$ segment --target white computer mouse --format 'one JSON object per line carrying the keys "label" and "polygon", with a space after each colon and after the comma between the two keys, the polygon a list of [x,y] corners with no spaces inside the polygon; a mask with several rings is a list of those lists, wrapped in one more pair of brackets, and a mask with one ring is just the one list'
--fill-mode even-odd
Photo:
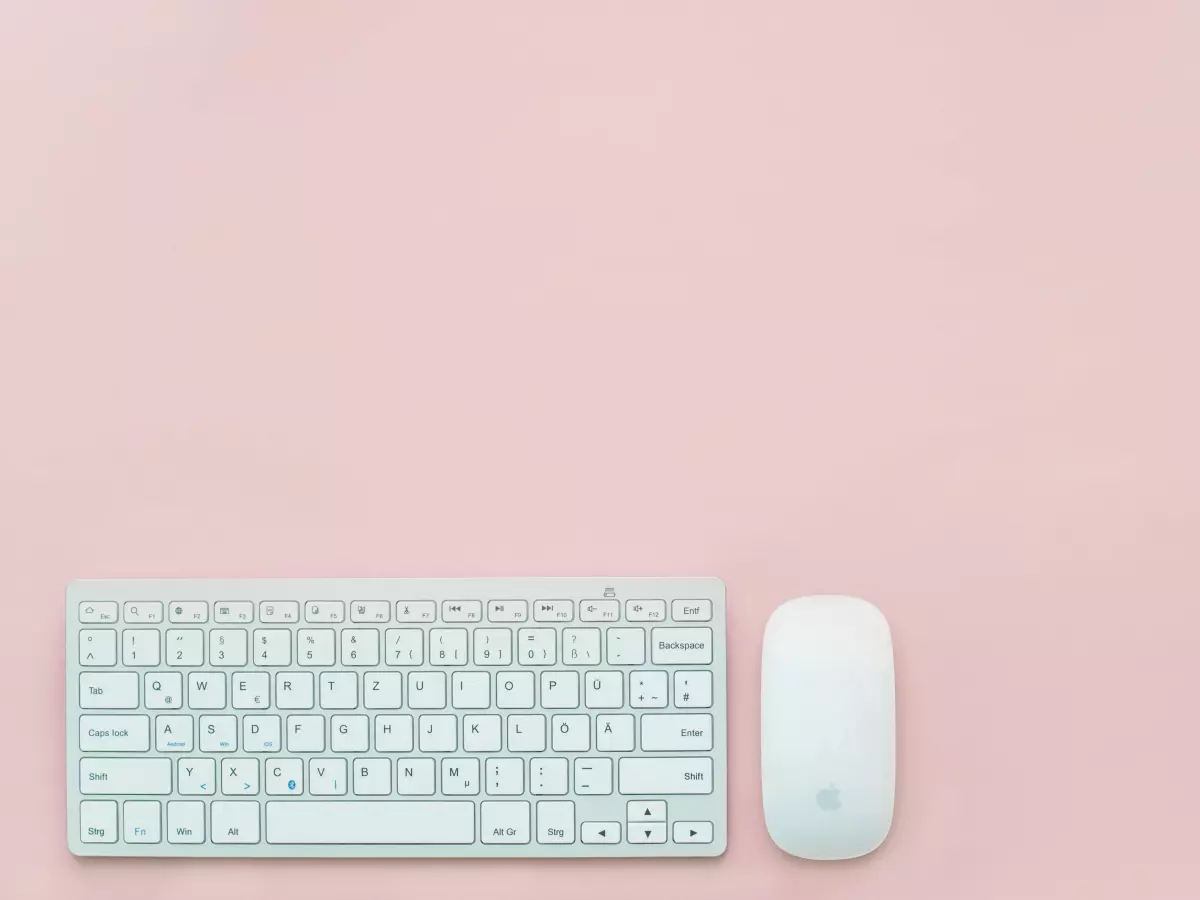
{"label": "white computer mouse", "polygon": [[823,595],[793,599],[780,606],[769,619],[764,634],[761,693],[763,806],[768,832],[776,844],[787,853],[810,860],[839,860],[862,856],[878,848],[889,832],[893,816],[895,776],[895,701],[893,651],[889,626],[883,614],[871,603],[851,596]]}

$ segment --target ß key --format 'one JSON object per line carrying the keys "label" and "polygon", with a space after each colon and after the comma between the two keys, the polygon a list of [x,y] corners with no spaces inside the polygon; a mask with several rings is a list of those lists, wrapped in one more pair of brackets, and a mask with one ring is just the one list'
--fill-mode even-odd
{"label": "\u00df key", "polygon": [[67,590],[67,846],[76,855],[140,857],[486,857],[507,858],[708,857],[723,854],[727,839],[726,774],[725,591],[714,578],[506,578],[494,579],[115,580],[75,582]]}

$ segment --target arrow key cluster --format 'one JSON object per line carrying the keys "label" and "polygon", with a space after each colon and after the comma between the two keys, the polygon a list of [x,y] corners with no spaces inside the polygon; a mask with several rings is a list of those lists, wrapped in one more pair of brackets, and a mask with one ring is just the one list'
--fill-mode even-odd
{"label": "arrow key cluster", "polygon": [[652,800],[648,801],[629,801],[627,805],[628,835],[628,842],[638,844],[653,844],[666,843],[666,829],[667,807],[666,802],[661,800]]}

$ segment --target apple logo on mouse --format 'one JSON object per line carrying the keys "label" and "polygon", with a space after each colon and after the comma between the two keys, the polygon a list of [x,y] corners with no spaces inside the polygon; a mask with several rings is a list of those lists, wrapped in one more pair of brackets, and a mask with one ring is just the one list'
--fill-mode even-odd
{"label": "apple logo on mouse", "polygon": [[817,805],[824,811],[837,811],[841,808],[840,791],[835,785],[831,784],[828,788],[823,789],[817,793],[816,798]]}

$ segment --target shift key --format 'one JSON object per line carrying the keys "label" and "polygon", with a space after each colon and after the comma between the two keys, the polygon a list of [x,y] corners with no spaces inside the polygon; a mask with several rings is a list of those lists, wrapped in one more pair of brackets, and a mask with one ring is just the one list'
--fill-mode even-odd
{"label": "shift key", "polygon": [[81,794],[159,795],[171,793],[171,760],[166,758],[85,758],[80,759],[80,790]]}
{"label": "shift key", "polygon": [[713,761],[711,757],[621,757],[618,762],[618,791],[622,794],[668,795],[673,794],[713,794]]}

